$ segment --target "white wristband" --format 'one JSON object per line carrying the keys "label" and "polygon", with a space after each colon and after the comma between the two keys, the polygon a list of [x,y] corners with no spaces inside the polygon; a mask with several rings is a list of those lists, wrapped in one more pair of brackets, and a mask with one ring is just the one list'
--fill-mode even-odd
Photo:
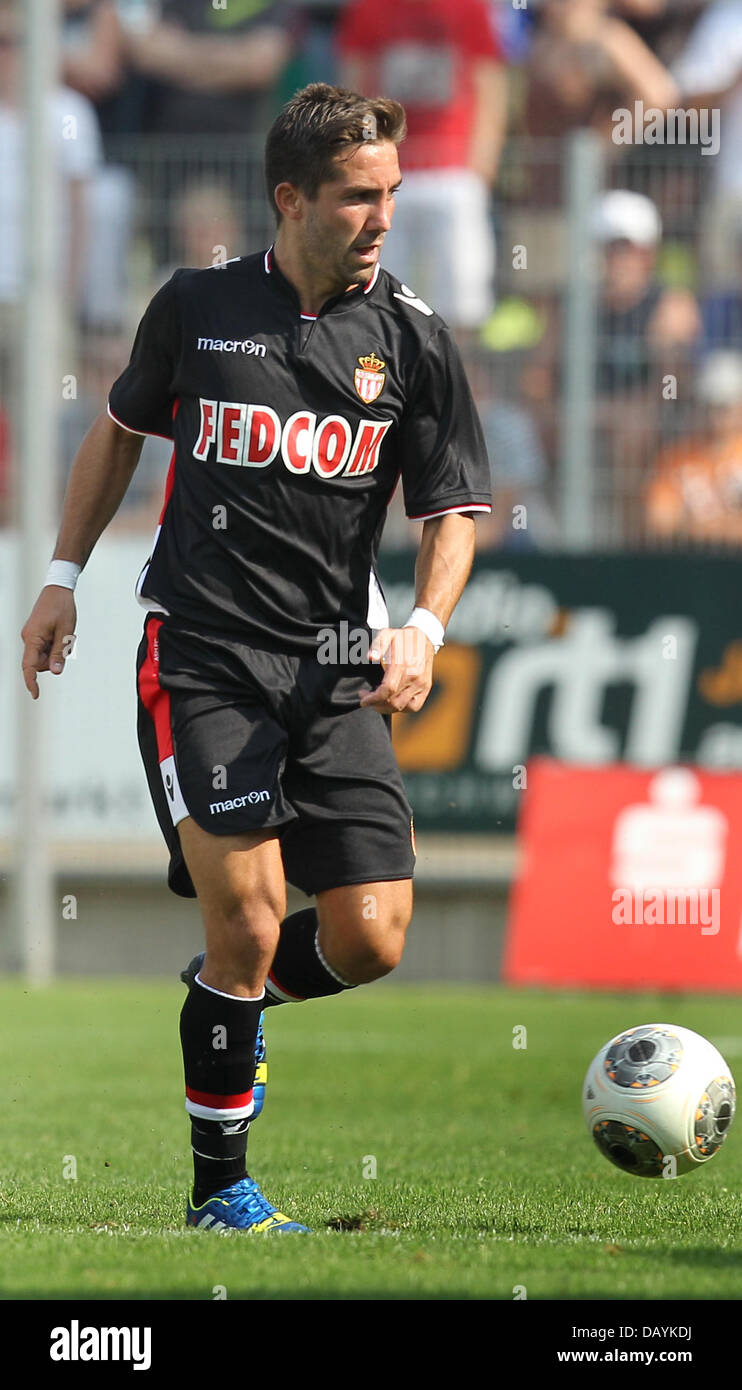
{"label": "white wristband", "polygon": [[44,587],[51,585],[67,588],[74,591],[78,577],[81,572],[81,566],[73,562],[62,560],[53,560],[49,566],[44,583]]}
{"label": "white wristband", "polygon": [[445,629],[439,619],[429,610],[417,606],[404,626],[408,627],[413,626],[421,630],[427,636],[436,652],[443,646]]}

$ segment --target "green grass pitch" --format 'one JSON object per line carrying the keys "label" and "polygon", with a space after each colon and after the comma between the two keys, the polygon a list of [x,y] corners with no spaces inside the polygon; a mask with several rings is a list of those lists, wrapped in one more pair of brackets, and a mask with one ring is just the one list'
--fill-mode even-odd
{"label": "green grass pitch", "polygon": [[[738,1299],[742,1241],[742,1120],[707,1168],[675,1181],[642,1181],[621,1174],[598,1154],[584,1128],[579,1101],[584,1070],[598,1046],[624,1027],[655,1020],[677,1022],[710,1036],[742,1077],[742,1030],[738,1005],[732,999],[532,993],[495,989],[383,984],[336,999],[268,1011],[269,1083],[266,1110],[251,1131],[247,1164],[272,1201],[315,1230],[308,1237],[221,1237],[185,1230],[183,1215],[190,1165],[177,1025],[183,987],[160,982],[66,982],[36,993],[10,980],[0,985],[4,1127],[0,1187],[0,1296],[4,1298],[187,1299],[512,1299],[523,1289],[528,1299]],[[527,1047],[513,1048],[513,1029],[527,1028]]]}

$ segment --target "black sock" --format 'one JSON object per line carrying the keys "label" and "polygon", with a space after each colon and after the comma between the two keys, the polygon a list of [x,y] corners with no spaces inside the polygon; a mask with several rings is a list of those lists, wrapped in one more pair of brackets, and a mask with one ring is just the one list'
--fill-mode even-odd
{"label": "black sock", "polygon": [[281,924],[279,940],[273,963],[266,982],[265,1006],[336,995],[353,986],[342,980],[322,956],[318,940],[319,923],[316,908],[308,908],[290,915]]}
{"label": "black sock", "polygon": [[246,1174],[245,1159],[249,1122],[253,1106],[252,1089],[255,1071],[255,1046],[259,1016],[265,999],[245,999],[221,993],[196,980],[185,999],[180,1018],[180,1030],[186,1085],[186,1108],[191,1117],[194,1170],[194,1205],[200,1205],[213,1193],[236,1182]]}
{"label": "black sock", "polygon": [[246,1177],[246,1149],[250,1118],[234,1121],[211,1121],[191,1117],[191,1143],[194,1167],[193,1207],[201,1206],[209,1197]]}

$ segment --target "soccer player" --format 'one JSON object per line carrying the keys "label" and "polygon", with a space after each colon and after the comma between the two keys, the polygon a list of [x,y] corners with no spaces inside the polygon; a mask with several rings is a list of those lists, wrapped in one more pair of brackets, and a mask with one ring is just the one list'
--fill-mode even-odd
{"label": "soccer player", "polygon": [[[137,594],[147,611],[138,659],[139,740],[151,794],[170,852],[169,884],[174,893],[198,897],[205,929],[206,956],[183,975],[189,986],[180,1025],[195,1172],[186,1221],[199,1229],[290,1232],[308,1229],[275,1210],[246,1171],[247,1130],[256,1110],[255,1071],[263,1056],[261,1016],[265,1006],[332,995],[384,976],[398,964],[411,915],[414,848],[410,809],[390,742],[390,714],[421,708],[431,689],[434,654],[472,566],[475,512],[490,511],[489,473],[481,429],[459,357],[443,320],[378,263],[400,181],[398,147],[406,128],[399,104],[313,83],[281,111],[266,139],[266,182],[277,220],[275,243],[266,251],[203,270],[182,269],[154,296],[139,326],[129,364],[111,390],[108,412],[95,421],[72,467],[56,550],[44,588],[23,630],[25,681],[35,699],[39,671],[61,672],[63,639],[75,630],[74,581],[126,491],[148,432],[172,439],[174,450],[154,549],[138,580]],[[416,568],[416,605],[405,629],[391,629],[374,565],[387,506],[401,473],[407,516],[424,521]],[[286,917],[286,880],[317,901]]]}

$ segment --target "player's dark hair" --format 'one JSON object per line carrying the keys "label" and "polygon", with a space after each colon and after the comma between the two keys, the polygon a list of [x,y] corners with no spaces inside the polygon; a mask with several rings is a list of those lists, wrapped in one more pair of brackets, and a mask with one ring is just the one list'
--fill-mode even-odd
{"label": "player's dark hair", "polygon": [[279,222],[281,217],[275,203],[274,190],[279,183],[288,182],[311,199],[315,198],[322,183],[332,180],[335,175],[334,161],[339,152],[347,150],[349,157],[353,150],[365,143],[386,140],[399,144],[406,136],[406,115],[400,103],[388,98],[368,98],[349,90],[322,83],[312,83],[296,93],[278,115],[267,136],[265,151],[265,175],[268,198]]}

